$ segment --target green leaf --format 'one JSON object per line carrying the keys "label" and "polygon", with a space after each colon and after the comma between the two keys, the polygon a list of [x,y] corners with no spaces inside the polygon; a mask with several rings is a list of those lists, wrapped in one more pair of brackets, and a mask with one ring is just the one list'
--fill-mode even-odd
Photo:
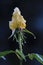
{"label": "green leaf", "polygon": [[29,59],[31,60],[35,59],[39,62],[43,64],[43,56],[38,54],[32,53],[30,54],[28,54]]}
{"label": "green leaf", "polygon": [[29,59],[32,60],[33,60],[33,54],[28,54]]}
{"label": "green leaf", "polygon": [[30,34],[34,36],[34,39],[36,39],[36,37],[33,33],[26,29],[23,29],[23,32]]}
{"label": "green leaf", "polygon": [[14,34],[13,41],[15,38],[17,43],[18,41],[16,34]]}
{"label": "green leaf", "polygon": [[24,60],[26,60],[24,55],[20,50],[16,49],[16,53],[19,59]]}
{"label": "green leaf", "polygon": [[1,56],[5,56],[10,53],[14,53],[14,51],[12,50],[8,51],[6,51],[0,52],[0,59],[1,57]]}

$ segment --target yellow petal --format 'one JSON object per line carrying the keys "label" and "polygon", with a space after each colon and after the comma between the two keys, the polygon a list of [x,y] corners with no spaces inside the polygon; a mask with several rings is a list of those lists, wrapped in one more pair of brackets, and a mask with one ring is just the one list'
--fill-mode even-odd
{"label": "yellow petal", "polygon": [[9,27],[12,31],[13,30],[17,28],[16,22],[9,22]]}
{"label": "yellow petal", "polygon": [[23,30],[26,26],[26,21],[23,17],[19,11],[19,9],[15,8],[16,10],[15,9],[12,16],[12,20],[13,21],[9,22],[9,26],[11,30],[13,30],[17,28],[22,28]]}

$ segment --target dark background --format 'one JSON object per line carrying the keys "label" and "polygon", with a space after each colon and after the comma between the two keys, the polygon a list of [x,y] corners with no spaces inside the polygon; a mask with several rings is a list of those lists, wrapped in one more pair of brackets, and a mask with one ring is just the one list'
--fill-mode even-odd
{"label": "dark background", "polygon": [[[14,42],[16,41],[12,41],[12,38],[8,40],[9,35],[10,37],[11,31],[9,28],[9,22],[11,19],[12,14],[15,7],[18,7],[21,11],[21,13],[27,21],[26,25],[27,23],[27,29],[31,31],[36,35],[36,39],[34,39],[34,37],[30,35],[27,35],[27,40],[26,38],[27,43],[25,44],[24,42],[24,48],[23,49],[25,54],[29,53],[28,52],[32,53],[36,53],[43,54],[43,0],[42,1],[40,0],[41,1],[37,0],[38,1],[34,0],[0,0],[0,51],[9,50],[11,49],[14,50],[17,48],[18,48],[18,44],[16,43]],[[7,55],[6,58],[7,60],[0,59],[0,65],[19,65],[18,62],[19,61],[16,56],[17,55],[11,54]],[[43,65],[41,64],[35,60],[32,61],[27,58],[27,61],[22,63],[24,64],[22,65]]]}

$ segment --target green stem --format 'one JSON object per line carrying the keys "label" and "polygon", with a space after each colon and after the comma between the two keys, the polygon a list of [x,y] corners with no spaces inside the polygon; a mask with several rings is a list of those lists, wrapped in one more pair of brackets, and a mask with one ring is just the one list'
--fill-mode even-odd
{"label": "green stem", "polygon": [[20,39],[19,48],[22,54],[22,44]]}
{"label": "green stem", "polygon": [[[22,54],[22,44],[21,39],[21,35],[19,33],[19,49],[21,52]],[[22,65],[22,60],[20,60],[20,65]]]}

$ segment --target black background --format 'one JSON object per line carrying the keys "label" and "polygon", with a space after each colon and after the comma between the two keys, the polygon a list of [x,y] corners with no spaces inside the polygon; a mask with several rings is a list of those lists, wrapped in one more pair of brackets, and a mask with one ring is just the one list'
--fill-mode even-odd
{"label": "black background", "polygon": [[[23,49],[25,54],[29,53],[27,52],[32,53],[36,53],[43,54],[43,1],[39,0],[41,1],[36,0],[38,1],[34,0],[0,0],[0,51],[8,50],[12,49],[10,50],[16,50],[14,49],[18,48],[18,44],[14,41],[12,41],[12,38],[8,40],[9,35],[10,37],[11,31],[9,28],[9,22],[11,19],[12,14],[15,7],[18,7],[21,11],[21,13],[27,21],[26,25],[27,23],[27,29],[31,31],[36,35],[36,39],[34,39],[34,37],[30,35],[27,35],[27,40],[26,38],[27,43],[25,44],[24,42],[24,48]],[[17,55],[11,54],[7,55],[6,58],[7,60],[4,61],[3,59],[0,59],[0,65],[19,65],[18,62],[19,61],[16,56]],[[27,61],[22,63],[24,64],[22,65],[43,65],[41,64],[35,60],[32,61],[27,58]]]}

